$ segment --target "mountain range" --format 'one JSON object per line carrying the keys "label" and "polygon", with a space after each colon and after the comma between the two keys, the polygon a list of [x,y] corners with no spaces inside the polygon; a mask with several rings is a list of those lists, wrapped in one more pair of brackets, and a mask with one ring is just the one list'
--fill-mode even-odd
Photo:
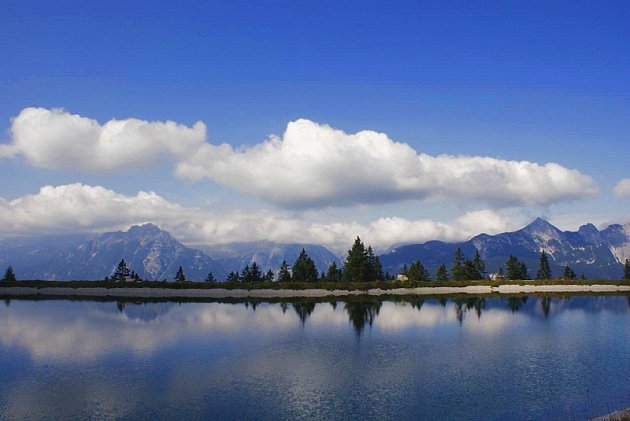
{"label": "mountain range", "polygon": [[418,258],[432,275],[443,262],[450,268],[456,248],[460,247],[465,256],[472,259],[477,250],[485,261],[487,273],[495,273],[501,266],[505,271],[505,263],[511,254],[526,264],[531,278],[536,275],[541,250],[545,250],[549,255],[549,262],[554,276],[560,276],[565,266],[569,265],[578,275],[584,274],[589,279],[619,279],[622,275],[623,262],[630,257],[630,224],[622,225],[614,224],[600,231],[592,223],[581,226],[577,232],[562,231],[543,219],[539,218],[520,230],[496,235],[480,234],[467,241],[458,243],[448,243],[440,241],[431,241],[421,244],[414,244],[398,247],[380,256],[383,268],[390,273],[398,273],[404,265]]}
{"label": "mountain range", "polygon": [[[111,275],[121,258],[125,259],[129,267],[146,280],[172,280],[179,265],[183,266],[188,280],[203,280],[211,271],[218,280],[224,280],[229,271],[239,271],[246,265],[256,261],[262,270],[277,270],[283,259],[291,265],[304,247],[321,272],[334,262],[341,268],[342,263],[339,257],[323,246],[308,244],[285,244],[263,241],[204,246],[201,250],[187,247],[152,223],[139,226],[132,226],[128,231],[88,235],[49,236],[0,239],[0,267],[12,266],[20,279],[74,280],[79,279],[97,280]],[[453,243],[434,241],[397,247],[379,256],[384,270],[394,275],[415,260],[420,260],[433,276],[442,262],[450,268],[456,248],[460,247],[466,257],[472,258],[477,249],[485,261],[487,273],[496,272],[512,254],[526,263],[531,277],[536,275],[540,251],[545,250],[549,255],[550,265],[554,276],[560,276],[565,265],[569,265],[577,274],[593,279],[617,279],[621,277],[623,262],[630,257],[630,225],[611,225],[601,231],[591,224],[581,226],[577,232],[561,231],[543,219],[539,218],[520,230],[494,235],[480,234],[465,242]]]}

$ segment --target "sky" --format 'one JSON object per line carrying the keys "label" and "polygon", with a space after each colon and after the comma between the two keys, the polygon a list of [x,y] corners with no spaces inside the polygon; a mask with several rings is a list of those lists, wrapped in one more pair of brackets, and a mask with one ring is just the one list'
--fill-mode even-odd
{"label": "sky", "polygon": [[630,221],[630,4],[624,1],[521,1],[313,2],[299,1],[111,2],[0,0],[0,236],[104,232],[146,222],[156,223],[188,246],[259,240],[323,244],[337,251],[347,249],[357,235],[381,251],[400,244],[439,239],[458,242],[485,231],[490,234],[517,229],[540,215],[566,231],[591,221],[599,226]]}

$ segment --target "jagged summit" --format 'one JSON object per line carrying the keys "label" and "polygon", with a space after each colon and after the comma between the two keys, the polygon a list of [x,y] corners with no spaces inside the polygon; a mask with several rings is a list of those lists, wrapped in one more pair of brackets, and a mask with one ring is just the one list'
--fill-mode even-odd
{"label": "jagged summit", "polygon": [[166,231],[162,230],[156,225],[152,223],[146,223],[141,225],[134,225],[130,227],[127,231],[127,233],[135,235],[156,235],[162,233],[169,233]]}

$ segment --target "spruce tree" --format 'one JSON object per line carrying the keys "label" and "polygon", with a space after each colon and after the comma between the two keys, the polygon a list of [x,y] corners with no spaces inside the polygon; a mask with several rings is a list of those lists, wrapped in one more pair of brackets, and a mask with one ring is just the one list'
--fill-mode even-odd
{"label": "spruce tree", "polygon": [[130,275],[130,271],[125,262],[124,257],[119,263],[114,273],[111,278],[112,280],[117,281],[123,281],[127,279]]}
{"label": "spruce tree", "polygon": [[369,268],[368,253],[359,237],[357,237],[352,247],[348,252],[344,265],[343,274],[344,281],[349,282],[358,282],[369,281]]}
{"label": "spruce tree", "polygon": [[465,280],[464,263],[464,258],[463,253],[460,247],[458,247],[455,252],[453,266],[451,272],[451,279],[454,281],[461,281]]}
{"label": "spruce tree", "polygon": [[412,262],[409,268],[408,273],[408,277],[410,281],[418,282],[419,281],[430,281],[430,276],[428,272],[424,267],[419,260],[415,260],[417,261]]}
{"label": "spruce tree", "polygon": [[231,271],[228,275],[226,279],[226,282],[229,283],[237,283],[241,280],[238,272],[234,271]]}
{"label": "spruce tree", "polygon": [[207,276],[205,280],[205,282],[210,283],[215,283],[216,281],[216,280],[212,272],[210,271]]}
{"label": "spruce tree", "polygon": [[318,279],[318,274],[317,269],[313,260],[309,257],[304,248],[303,248],[295,262],[292,268],[292,280],[295,282],[316,282]]}
{"label": "spruce tree", "polygon": [[263,278],[263,282],[273,282],[275,277],[275,275],[274,273],[270,268],[266,273]]}
{"label": "spruce tree", "polygon": [[2,280],[6,282],[14,282],[16,281],[16,277],[13,269],[12,266],[8,266],[8,267],[5,272],[4,276]]}
{"label": "spruce tree", "polygon": [[262,282],[263,278],[263,276],[259,266],[258,265],[255,261],[253,261],[250,270],[251,282],[253,283],[257,283]]}
{"label": "spruce tree", "polygon": [[475,262],[465,258],[463,266],[464,280],[482,280],[482,275],[480,271],[476,268],[481,266],[475,265]]}
{"label": "spruce tree", "polygon": [[337,266],[335,262],[332,262],[329,267],[326,274],[325,278],[326,282],[340,282],[342,279],[342,272]]}
{"label": "spruce tree", "polygon": [[479,251],[477,250],[473,259],[473,266],[475,270],[478,274],[477,278],[479,279],[483,279],[486,268],[485,262],[481,257]]}
{"label": "spruce tree", "polygon": [[630,259],[626,259],[625,261],[624,268],[624,279],[626,280],[630,280]]}
{"label": "spruce tree", "polygon": [[496,275],[496,280],[503,280],[505,279],[505,275],[502,267],[499,267],[498,271]]}
{"label": "spruce tree", "polygon": [[510,255],[506,263],[506,278],[510,280],[517,280],[526,279],[523,277],[523,273],[521,264],[515,256]]}
{"label": "spruce tree", "polygon": [[449,281],[448,272],[445,264],[443,264],[438,267],[436,274],[436,280],[439,281]]}
{"label": "spruce tree", "polygon": [[519,277],[518,279],[522,280],[526,280],[530,278],[529,275],[528,270],[524,262],[519,262]]}
{"label": "spruce tree", "polygon": [[183,268],[180,264],[178,271],[176,273],[174,280],[177,282],[185,282],[186,280],[186,278],[184,274]]}
{"label": "spruce tree", "polygon": [[540,280],[545,279],[551,279],[552,275],[548,259],[546,252],[542,250],[540,255],[539,262],[539,268],[536,275],[536,279]]}
{"label": "spruce tree", "polygon": [[566,265],[564,269],[563,275],[563,279],[570,280],[572,280],[576,278],[577,277],[575,272],[573,271],[574,270],[567,265]]}
{"label": "spruce tree", "polygon": [[281,282],[291,282],[291,274],[289,270],[289,267],[285,259],[283,261],[280,267],[278,275],[278,281]]}

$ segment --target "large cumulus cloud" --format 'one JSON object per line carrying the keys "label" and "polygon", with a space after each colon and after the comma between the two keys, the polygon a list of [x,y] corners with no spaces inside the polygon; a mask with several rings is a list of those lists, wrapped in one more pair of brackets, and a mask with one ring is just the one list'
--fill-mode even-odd
{"label": "large cumulus cloud", "polygon": [[236,149],[227,144],[213,145],[207,141],[205,124],[199,122],[191,127],[170,122],[151,122],[134,119],[112,120],[102,125],[94,120],[55,109],[27,108],[11,121],[11,143],[0,145],[0,157],[22,156],[33,166],[58,169],[81,169],[89,171],[112,171],[156,164],[162,160],[170,161],[175,168],[175,176],[190,180],[210,179],[220,184],[249,194],[282,208],[316,208],[330,206],[344,206],[432,198],[444,199],[460,203],[479,202],[493,207],[512,206],[541,206],[588,197],[597,193],[597,187],[590,177],[556,163],[539,164],[525,161],[510,161],[490,157],[441,155],[433,156],[417,152],[407,144],[394,141],[385,134],[372,131],[362,131],[352,134],[304,119],[290,122],[282,137],[274,136],[254,146]]}
{"label": "large cumulus cloud", "polygon": [[340,253],[346,251],[357,235],[379,250],[403,243],[422,242],[435,239],[454,241],[467,239],[481,231],[496,233],[515,227],[509,224],[519,221],[510,220],[490,210],[474,211],[448,223],[424,219],[412,220],[395,217],[384,217],[365,224],[349,221],[324,223],[300,218],[292,214],[274,211],[238,212],[215,212],[208,210],[185,207],[170,201],[153,192],[139,192],[135,195],[124,195],[103,187],[78,184],[42,187],[38,193],[27,195],[11,200],[0,199],[0,237],[26,235],[63,234],[86,232],[99,232],[125,229],[132,225],[152,222],[169,231],[179,240],[190,245],[207,245],[240,241],[267,240],[286,243],[306,243],[323,244]]}
{"label": "large cumulus cloud", "polygon": [[297,208],[377,203],[408,199],[443,198],[461,202],[484,202],[493,206],[530,205],[548,205],[555,202],[591,196],[598,191],[592,178],[554,163],[542,165],[525,161],[509,161],[488,157],[453,156],[449,155],[432,156],[417,152],[405,143],[395,142],[382,133],[367,131],[350,134],[304,119],[289,123],[283,138],[275,137],[253,147],[237,150],[226,144],[218,146],[204,144],[196,155],[178,164],[176,172],[178,176],[195,180],[206,177],[245,192],[282,207]]}

